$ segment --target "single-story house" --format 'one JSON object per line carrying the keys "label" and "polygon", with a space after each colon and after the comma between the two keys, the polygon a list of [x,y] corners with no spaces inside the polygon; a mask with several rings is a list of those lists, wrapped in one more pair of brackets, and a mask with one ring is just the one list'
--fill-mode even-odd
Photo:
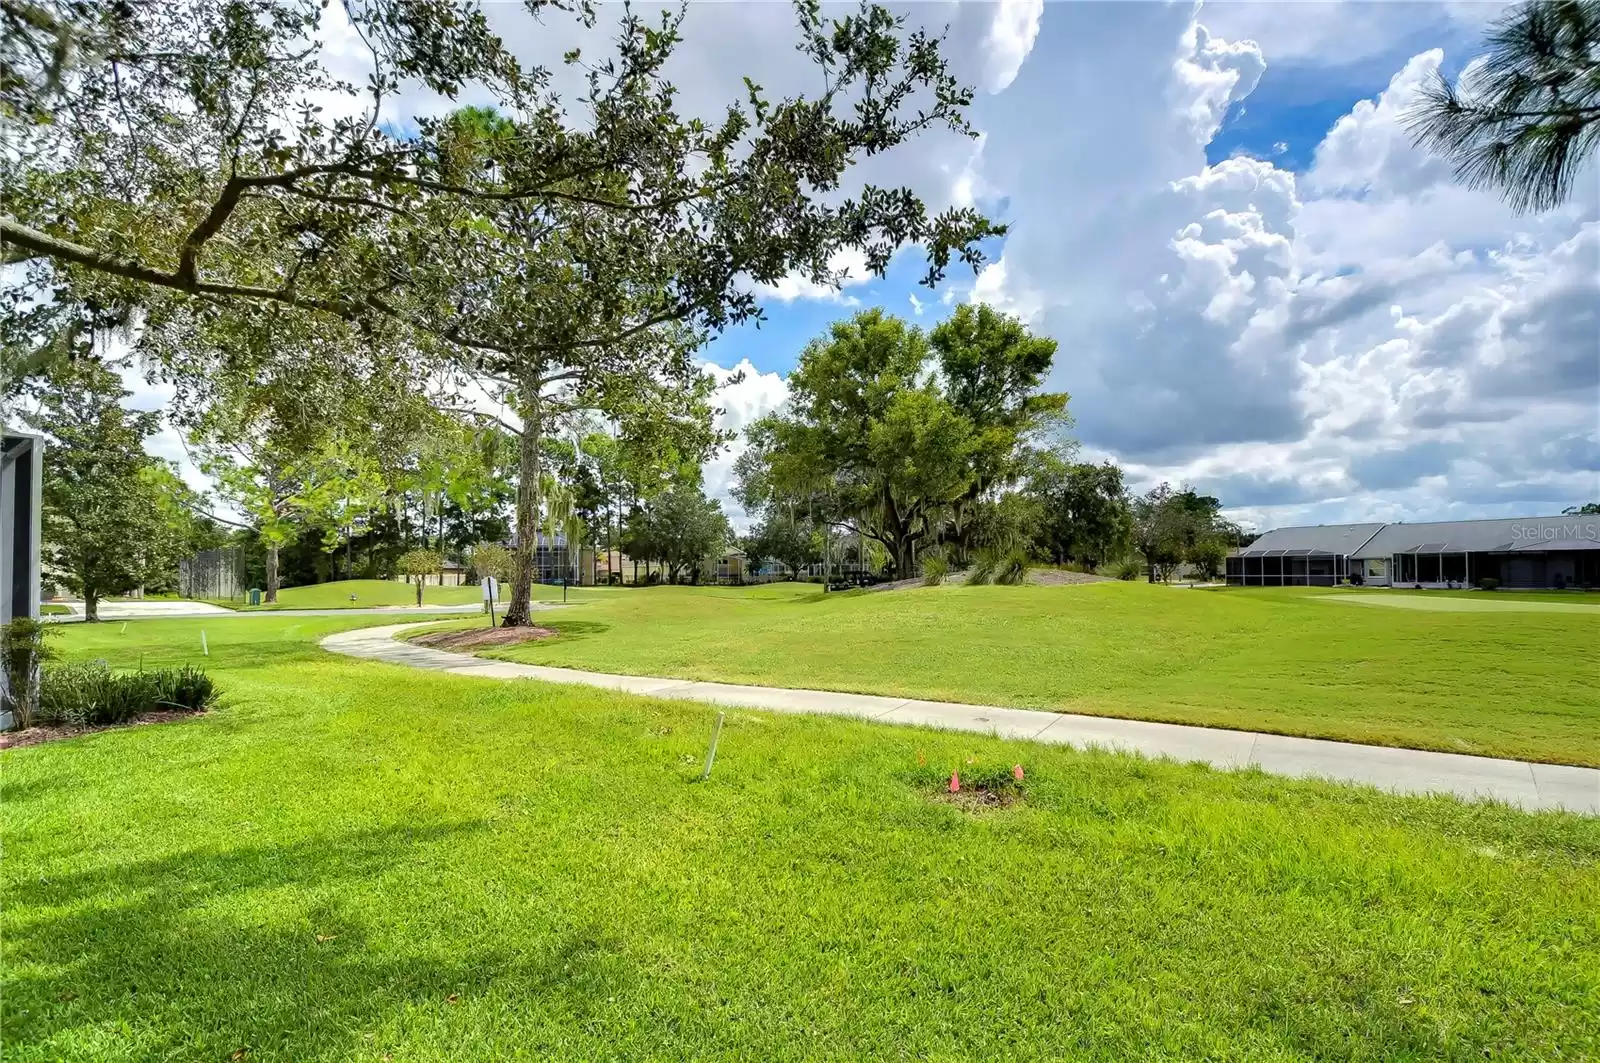
{"label": "single-story house", "polygon": [[1366,585],[1420,587],[1474,586],[1487,577],[1508,588],[1600,587],[1600,516],[1565,516],[1412,523],[1367,523],[1283,528],[1269,531],[1248,546],[1233,551],[1225,563],[1228,584],[1252,586],[1335,585],[1345,580]]}
{"label": "single-story house", "polygon": [[729,549],[707,557],[701,562],[699,575],[702,582],[728,583],[741,584],[749,581],[748,561],[746,556],[741,550]]}

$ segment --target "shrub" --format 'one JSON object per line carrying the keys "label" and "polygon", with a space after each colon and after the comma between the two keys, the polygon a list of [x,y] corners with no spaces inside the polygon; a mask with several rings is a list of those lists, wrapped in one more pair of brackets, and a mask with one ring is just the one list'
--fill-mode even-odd
{"label": "shrub", "polygon": [[485,576],[490,576],[499,581],[509,581],[514,577],[515,556],[509,548],[501,544],[490,541],[482,541],[471,548],[469,555],[469,563],[480,579]]}
{"label": "shrub", "polygon": [[988,547],[977,552],[973,557],[965,582],[968,586],[990,583],[1000,563],[1000,555]]}
{"label": "shrub", "polygon": [[1496,578],[1492,577],[1482,577],[1478,582],[1479,588],[1486,591],[1492,591],[1497,590],[1500,585],[1500,581]]}
{"label": "shrub", "polygon": [[1138,579],[1144,574],[1145,566],[1136,559],[1128,558],[1117,562],[1109,566],[1109,574],[1117,579],[1125,581],[1132,581]]}
{"label": "shrub", "polygon": [[930,550],[922,557],[922,583],[926,586],[936,586],[942,583],[949,575],[950,567],[948,559],[941,550]]}
{"label": "shrub", "polygon": [[1025,583],[1031,566],[1031,559],[1026,550],[1014,548],[1000,557],[995,566],[992,578],[994,583],[1002,585],[1021,585]]}
{"label": "shrub", "polygon": [[46,641],[58,632],[52,626],[30,617],[19,615],[0,629],[0,667],[5,677],[3,701],[0,707],[12,714],[13,723],[18,727],[31,727],[38,699],[39,667],[54,656]]}
{"label": "shrub", "polygon": [[201,712],[210,707],[217,697],[213,681],[202,671],[192,667],[115,674],[104,661],[70,663],[45,669],[41,677],[38,709],[34,722],[83,727],[127,722],[148,712],[167,711]]}

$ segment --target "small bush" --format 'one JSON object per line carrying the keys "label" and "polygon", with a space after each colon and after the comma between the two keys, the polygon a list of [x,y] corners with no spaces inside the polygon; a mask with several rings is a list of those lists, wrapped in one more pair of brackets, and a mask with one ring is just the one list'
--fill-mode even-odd
{"label": "small bush", "polygon": [[986,584],[991,581],[999,564],[999,557],[994,551],[987,549],[979,550],[973,557],[965,581],[966,585],[972,586]]}
{"label": "small bush", "polygon": [[1131,581],[1138,579],[1144,574],[1144,564],[1132,558],[1119,561],[1108,567],[1108,573],[1118,580]]}
{"label": "small bush", "polygon": [[923,556],[922,563],[922,581],[924,586],[936,586],[942,584],[949,574],[950,568],[949,561],[942,552],[930,551]]}
{"label": "small bush", "polygon": [[1500,581],[1496,578],[1492,577],[1482,577],[1478,582],[1479,588],[1485,591],[1493,591],[1498,589],[1500,585]]}
{"label": "small bush", "polygon": [[34,722],[82,727],[124,723],[152,711],[202,712],[216,701],[214,682],[202,671],[192,667],[118,674],[103,661],[70,663],[46,669],[41,677],[38,708]]}
{"label": "small bush", "polygon": [[1021,585],[1025,583],[1031,567],[1031,560],[1027,552],[1021,549],[1012,549],[1000,557],[996,563],[992,577],[993,583],[1003,585]]}
{"label": "small bush", "polygon": [[19,615],[0,629],[0,668],[5,674],[5,694],[0,707],[12,713],[13,723],[18,727],[31,727],[38,700],[38,677],[41,664],[55,656],[45,641],[59,632],[53,627],[31,617]]}

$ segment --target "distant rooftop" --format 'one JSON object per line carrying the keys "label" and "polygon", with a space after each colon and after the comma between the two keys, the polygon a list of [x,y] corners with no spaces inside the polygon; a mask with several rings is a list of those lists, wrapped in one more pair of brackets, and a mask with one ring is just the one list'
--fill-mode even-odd
{"label": "distant rooftop", "polygon": [[1268,531],[1247,547],[1236,551],[1237,557],[1343,555],[1358,559],[1387,557],[1407,553],[1496,553],[1600,549],[1600,517],[1589,515],[1564,515],[1549,517],[1498,518],[1479,520],[1402,523],[1363,523],[1280,528]]}

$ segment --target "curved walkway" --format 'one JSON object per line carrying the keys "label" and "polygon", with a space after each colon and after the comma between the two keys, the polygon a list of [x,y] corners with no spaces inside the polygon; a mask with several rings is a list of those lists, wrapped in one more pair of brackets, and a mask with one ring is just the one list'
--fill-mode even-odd
{"label": "curved walkway", "polygon": [[1544,764],[1230,730],[1008,708],[867,695],[608,674],[490,660],[396,641],[395,635],[422,624],[410,623],[339,632],[323,639],[321,645],[332,652],[459,675],[503,679],[523,678],[612,689],[643,695],[786,712],[851,716],[885,723],[921,725],[1086,748],[1101,747],[1229,769],[1255,767],[1272,774],[1366,784],[1401,793],[1446,793],[1469,799],[1487,797],[1529,809],[1558,809],[1600,815],[1600,769]]}

